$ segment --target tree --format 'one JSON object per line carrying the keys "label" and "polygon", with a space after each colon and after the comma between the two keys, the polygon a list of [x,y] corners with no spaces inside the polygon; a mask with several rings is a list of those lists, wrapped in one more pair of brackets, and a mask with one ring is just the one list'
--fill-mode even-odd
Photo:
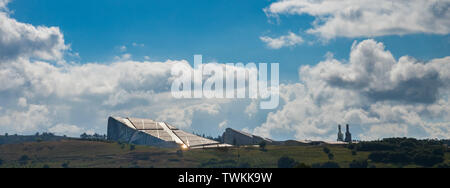
{"label": "tree", "polygon": [[324,163],[322,165],[321,164],[319,168],[340,168],[339,164],[335,162],[328,162]]}
{"label": "tree", "polygon": [[0,157],[0,166],[2,166],[3,162],[3,161]]}
{"label": "tree", "polygon": [[22,155],[19,159],[19,163],[22,165],[24,165],[28,163],[29,157],[26,155]]}
{"label": "tree", "polygon": [[332,151],[327,147],[324,147],[323,150],[324,153],[328,154]]}
{"label": "tree", "polygon": [[69,168],[69,166],[70,162],[66,162],[62,164],[61,167],[64,168]]}
{"label": "tree", "polygon": [[44,140],[41,138],[36,138],[36,142],[42,142]]}
{"label": "tree", "polygon": [[414,156],[414,162],[417,164],[427,167],[431,167],[433,166],[441,163],[444,162],[444,157],[441,155],[436,155],[428,153],[422,152],[424,153],[419,153]]}
{"label": "tree", "polygon": [[300,163],[296,165],[295,168],[311,168],[311,166],[309,166],[304,163]]}
{"label": "tree", "polygon": [[84,134],[80,135],[80,138],[83,139],[87,139],[88,135],[86,133],[82,133]]}
{"label": "tree", "polygon": [[329,160],[334,160],[334,154],[330,153],[328,155]]}
{"label": "tree", "polygon": [[260,143],[259,146],[261,151],[268,151],[266,149],[267,143],[264,141]]}
{"label": "tree", "polygon": [[240,163],[238,166],[238,168],[247,168],[247,169],[251,168],[251,167],[250,163],[246,162],[244,163]]}
{"label": "tree", "polygon": [[366,160],[361,160],[357,161],[356,160],[352,161],[349,165],[349,168],[368,168],[368,161]]}
{"label": "tree", "polygon": [[283,157],[281,157],[278,161],[278,168],[294,168],[297,164],[297,162],[293,159],[289,157],[285,156]]}
{"label": "tree", "polygon": [[133,143],[131,146],[130,144],[130,151],[132,151],[136,149],[136,147]]}
{"label": "tree", "polygon": [[440,168],[449,169],[450,167],[450,163],[440,163],[442,164],[438,164],[433,167],[435,168]]}

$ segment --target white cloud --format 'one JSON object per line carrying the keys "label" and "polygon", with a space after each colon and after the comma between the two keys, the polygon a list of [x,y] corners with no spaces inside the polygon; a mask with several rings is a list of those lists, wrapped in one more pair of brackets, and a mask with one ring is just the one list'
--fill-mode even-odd
{"label": "white cloud", "polygon": [[0,10],[5,9],[6,9],[6,5],[8,4],[10,0],[0,0]]}
{"label": "white cloud", "polygon": [[[9,17],[8,13],[0,11],[0,61],[13,60],[19,58],[19,57],[26,58],[32,57],[47,60],[57,60],[63,57],[63,51],[69,49],[68,45],[65,45],[63,35],[58,27],[52,27],[38,26],[36,27],[32,25],[18,22],[14,19]],[[5,5],[7,1],[0,1],[0,7]]]}
{"label": "white cloud", "polygon": [[334,59],[330,58],[313,66],[303,66],[300,70],[301,84],[282,85],[280,93],[285,105],[275,112],[269,114],[265,123],[254,129],[254,133],[269,137],[275,133],[295,131],[297,139],[323,139],[334,140],[338,124],[351,124],[356,137],[363,139],[375,139],[394,136],[407,136],[423,138],[450,138],[450,124],[448,120],[450,115],[448,96],[450,89],[450,57],[432,60],[428,62],[421,62],[405,55],[397,61],[390,52],[385,49],[384,45],[373,40],[366,40],[353,45],[348,63],[344,63]]}
{"label": "white cloud", "polygon": [[47,129],[52,133],[54,133],[58,135],[65,135],[69,136],[76,137],[80,135],[84,132],[84,130],[75,125],[71,125],[59,124]]}
{"label": "white cloud", "polygon": [[260,37],[260,40],[264,42],[269,48],[274,49],[279,49],[285,47],[290,47],[298,45],[303,43],[304,41],[301,37],[295,34],[296,33],[289,32],[289,34],[284,36],[281,36],[277,38],[273,38],[266,36],[264,36]]}
{"label": "white cloud", "polygon": [[322,0],[318,1],[304,0],[278,0],[265,9],[266,15],[278,17],[285,14],[290,15],[310,15],[316,18],[312,28],[307,32],[316,34],[326,39],[338,37],[371,37],[389,35],[400,35],[416,33],[445,34],[450,33],[450,0],[444,0],[370,0]]}
{"label": "white cloud", "polygon": [[115,56],[114,59],[116,61],[127,61],[131,59],[132,57],[132,55],[128,53],[124,54],[120,55],[122,56]]}
{"label": "white cloud", "polygon": [[133,42],[132,45],[134,47],[145,47],[145,44],[144,44]]}
{"label": "white cloud", "polygon": [[[66,49],[62,35],[55,34],[58,42],[54,44],[52,40],[46,40],[47,36],[44,31],[56,31],[60,33],[57,28],[38,27],[18,22],[14,20],[1,12],[0,23],[14,24],[16,29],[0,28],[3,33],[0,46],[3,51],[18,52],[13,55],[5,52],[0,64],[0,94],[2,110],[0,114],[0,131],[5,132],[27,134],[47,131],[77,136],[81,130],[86,131],[103,133],[106,129],[107,117],[112,115],[134,117],[142,117],[165,121],[182,128],[190,128],[194,120],[201,121],[206,117],[216,117],[212,120],[207,121],[216,125],[225,119],[225,114],[221,113],[222,107],[228,105],[233,100],[202,100],[174,99],[171,94],[171,83],[176,78],[171,75],[171,70],[173,66],[182,64],[193,72],[192,68],[186,60],[159,62],[146,62],[131,61],[131,54],[124,54],[113,63],[87,63],[83,64],[67,63],[63,60],[57,63],[51,63],[44,60],[61,58]],[[40,45],[36,43],[44,43],[47,45]],[[246,102],[240,102],[241,107]],[[21,45],[26,43],[32,46]],[[21,34],[22,30],[26,34]],[[60,48],[56,46],[65,46]]]}
{"label": "white cloud", "polygon": [[[232,100],[225,99],[221,100],[195,99],[176,99],[172,97],[171,88],[173,78],[171,71],[173,66],[183,64],[193,70],[187,61],[146,62],[124,61],[108,64],[70,64],[56,65],[41,61],[33,61],[23,59],[1,65],[0,71],[8,72],[18,77],[4,77],[4,83],[10,83],[7,90],[0,90],[0,95],[4,100],[0,100],[0,105],[9,110],[0,114],[1,130],[10,132],[29,133],[40,131],[48,131],[50,127],[54,127],[59,124],[66,125],[75,125],[83,130],[93,130],[101,133],[105,132],[107,117],[111,115],[130,117],[145,117],[168,122],[180,128],[190,128],[194,119],[205,117],[216,117],[217,121],[223,121],[225,114],[220,113],[223,105],[231,104]],[[38,106],[43,107],[40,114],[29,112],[31,107]],[[37,114],[43,117],[46,121],[35,121]],[[28,121],[28,124],[23,124],[18,120]],[[68,135],[78,135],[70,132],[64,132]],[[8,101],[16,101],[12,103]]]}
{"label": "white cloud", "polygon": [[23,98],[19,98],[18,102],[18,106],[21,107],[27,107],[28,106],[27,101],[27,99],[22,97]]}
{"label": "white cloud", "polygon": [[222,122],[217,126],[221,129],[225,129],[224,128],[228,127],[228,121],[226,120]]}
{"label": "white cloud", "polygon": [[155,119],[159,121],[169,122],[175,125],[180,128],[187,128],[191,127],[192,122],[194,115],[194,113],[203,112],[207,114],[208,115],[217,115],[219,112],[220,108],[219,104],[213,103],[205,103],[208,101],[201,101],[200,103],[196,103],[187,105],[183,104],[174,105],[170,107],[168,107],[164,110],[158,113],[158,117]]}
{"label": "white cloud", "polygon": [[45,130],[48,125],[50,121],[49,119],[50,113],[47,107],[43,105],[29,105],[27,109],[23,110],[6,109],[4,113],[0,114],[0,128],[3,130],[8,131],[28,133],[31,134],[38,130],[43,129]]}
{"label": "white cloud", "polygon": [[127,47],[125,46],[120,46],[119,49],[120,52],[126,52],[127,51]]}

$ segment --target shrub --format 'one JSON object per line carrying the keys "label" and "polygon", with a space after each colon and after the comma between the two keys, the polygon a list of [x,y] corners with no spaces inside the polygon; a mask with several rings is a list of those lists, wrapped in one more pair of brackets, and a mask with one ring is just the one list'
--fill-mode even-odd
{"label": "shrub", "polygon": [[69,168],[69,162],[66,162],[62,164],[61,167],[64,168]]}
{"label": "shrub", "polygon": [[244,163],[240,163],[238,166],[238,168],[251,168],[251,167],[250,163],[246,162]]}
{"label": "shrub", "polygon": [[314,168],[340,168],[339,164],[335,162],[325,162],[327,163],[319,164],[317,163],[312,166]]}
{"label": "shrub", "polygon": [[407,153],[403,152],[374,152],[369,155],[369,159],[375,162],[390,163],[395,163],[406,164],[411,162],[411,158]]}
{"label": "shrub", "polygon": [[436,165],[435,164],[434,168],[443,168],[447,169],[450,168],[450,163],[441,163]]}
{"label": "shrub", "polygon": [[295,168],[311,168],[311,166],[309,166],[304,163],[300,163],[296,165]]}
{"label": "shrub", "polygon": [[353,162],[349,164],[349,168],[368,168],[368,161],[366,160],[360,160],[358,161],[354,160]]}
{"label": "shrub", "polygon": [[352,150],[356,149],[355,144],[349,144],[347,148],[350,150]]}
{"label": "shrub", "polygon": [[130,151],[132,151],[136,149],[136,147],[133,143],[131,146],[130,144]]}
{"label": "shrub", "polygon": [[332,151],[327,147],[324,147],[323,150],[324,153],[328,154]]}
{"label": "shrub", "polygon": [[443,156],[431,154],[432,153],[419,153],[414,156],[414,162],[419,165],[421,165],[427,167],[431,167],[440,163],[444,162],[444,160]]}
{"label": "shrub", "polygon": [[29,157],[26,155],[22,155],[19,159],[19,163],[22,165],[24,165],[28,163]]}
{"label": "shrub", "polygon": [[178,157],[183,157],[183,151],[181,150],[177,150],[176,154],[177,154]]}
{"label": "shrub", "polygon": [[263,143],[262,141],[259,145],[261,151],[268,151],[266,149],[267,143],[263,141]]}
{"label": "shrub", "polygon": [[330,153],[328,155],[329,160],[334,160],[334,154]]}
{"label": "shrub", "polygon": [[285,156],[283,157],[281,157],[278,161],[278,168],[294,168],[297,164],[295,160],[289,157]]}
{"label": "shrub", "polygon": [[397,147],[394,145],[389,143],[385,143],[380,141],[377,141],[373,142],[361,142],[358,147],[358,150],[361,151],[391,151],[396,149]]}

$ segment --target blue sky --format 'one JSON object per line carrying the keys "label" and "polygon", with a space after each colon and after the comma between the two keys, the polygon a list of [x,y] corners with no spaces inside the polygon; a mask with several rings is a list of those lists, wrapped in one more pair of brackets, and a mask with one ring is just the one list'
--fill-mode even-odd
{"label": "blue sky", "polygon": [[[126,1],[120,0],[15,0],[9,6],[17,20],[35,25],[56,26],[60,27],[67,43],[71,44],[72,51],[80,53],[79,62],[110,62],[120,51],[120,46],[127,46],[127,53],[133,54],[133,59],[140,60],[147,56],[156,61],[163,61],[169,59],[184,59],[192,61],[194,54],[204,54],[205,61],[232,62],[265,62],[269,63],[276,62],[281,63],[281,78],[283,82],[298,81],[298,68],[305,64],[315,64],[324,59],[326,52],[332,52],[337,59],[347,59],[351,44],[356,40],[363,40],[368,37],[352,38],[337,38],[324,43],[319,41],[316,37],[305,34],[305,31],[311,27],[314,17],[307,15],[282,15],[280,23],[269,23],[270,20],[263,11],[272,1],[260,0],[198,0],[194,1],[186,0],[169,0],[159,1],[137,0]],[[413,34],[402,36],[391,36],[375,37],[377,41],[384,43],[395,56],[411,55],[423,61],[447,55],[450,50],[450,37],[446,35]],[[314,43],[274,50],[266,47],[259,37],[265,35],[274,37],[284,35],[290,31],[296,33]],[[144,45],[132,47],[133,43]]]}
{"label": "blue sky", "polygon": [[[0,132],[27,134],[46,131],[76,136],[82,133],[106,133],[107,116],[141,117],[164,121],[186,130],[216,136],[229,127],[276,139],[306,139],[335,140],[337,124],[351,124],[355,138],[367,140],[398,136],[425,138],[450,138],[450,32],[450,2],[446,0],[418,0],[402,1],[380,0],[323,0],[319,1],[297,0],[87,0],[0,0],[0,86],[0,128]],[[205,62],[234,63],[280,63],[281,101],[278,109],[264,110],[256,108],[260,101],[244,100],[179,100],[170,98],[170,68],[176,63],[193,63],[194,54],[202,54]]]}

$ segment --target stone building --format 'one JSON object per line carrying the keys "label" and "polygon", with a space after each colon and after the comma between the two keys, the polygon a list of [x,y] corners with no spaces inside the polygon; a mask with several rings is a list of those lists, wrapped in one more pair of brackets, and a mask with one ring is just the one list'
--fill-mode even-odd
{"label": "stone building", "polygon": [[344,136],[342,132],[342,131],[341,127],[342,129],[341,125],[338,125],[338,136],[337,141],[340,142],[344,142]]}
{"label": "stone building", "polygon": [[345,140],[344,141],[349,143],[352,142],[352,134],[350,132],[349,128],[349,124],[347,124],[346,127]]}
{"label": "stone building", "polygon": [[352,134],[350,132],[349,128],[350,128],[348,123],[346,126],[345,140],[344,137],[344,136],[342,132],[341,125],[338,125],[338,136],[337,141],[340,142],[348,142],[348,143],[352,142]]}

